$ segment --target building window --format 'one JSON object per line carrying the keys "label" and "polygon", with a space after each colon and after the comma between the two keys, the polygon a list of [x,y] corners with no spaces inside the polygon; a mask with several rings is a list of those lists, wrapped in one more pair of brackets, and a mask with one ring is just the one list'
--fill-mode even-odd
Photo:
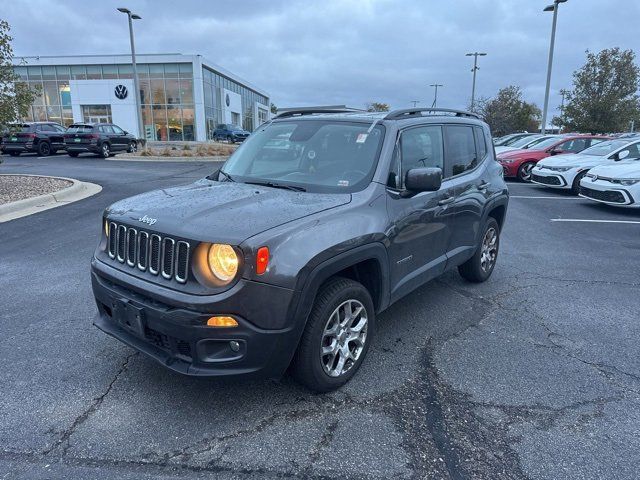
{"label": "building window", "polygon": [[112,123],[111,106],[109,105],[81,105],[83,121],[90,123]]}

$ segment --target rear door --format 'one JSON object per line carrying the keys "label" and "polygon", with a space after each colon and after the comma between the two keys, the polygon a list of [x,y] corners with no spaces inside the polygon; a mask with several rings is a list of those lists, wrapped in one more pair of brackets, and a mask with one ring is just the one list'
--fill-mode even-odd
{"label": "rear door", "polygon": [[454,197],[454,190],[450,182],[444,181],[441,189],[435,192],[423,192],[409,196],[403,185],[407,170],[418,167],[433,167],[444,168],[444,143],[442,126],[429,124],[410,127],[401,131],[394,154],[394,160],[388,177],[387,194],[387,208],[391,223],[389,248],[391,284],[391,300],[394,301],[431,279],[441,274],[446,267],[446,252],[450,241],[452,217],[450,205]]}
{"label": "rear door", "polygon": [[451,210],[455,217],[452,223],[451,238],[447,254],[449,265],[458,265],[472,256],[478,244],[478,238],[483,214],[489,195],[491,184],[485,161],[488,155],[488,139],[482,127],[478,126],[462,124],[452,124],[444,126],[445,134],[445,174],[455,191],[455,200],[451,206]]}

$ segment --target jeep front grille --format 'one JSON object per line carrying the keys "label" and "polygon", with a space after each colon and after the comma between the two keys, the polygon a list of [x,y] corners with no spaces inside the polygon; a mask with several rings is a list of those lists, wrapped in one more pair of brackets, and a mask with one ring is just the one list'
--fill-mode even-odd
{"label": "jeep front grille", "polygon": [[110,222],[108,230],[107,251],[109,257],[132,268],[137,268],[142,271],[147,271],[153,275],[161,274],[162,277],[168,280],[174,279],[181,283],[185,283],[187,279],[189,270],[189,262],[190,244],[184,240],[177,241],[170,237],[163,237],[123,225]]}

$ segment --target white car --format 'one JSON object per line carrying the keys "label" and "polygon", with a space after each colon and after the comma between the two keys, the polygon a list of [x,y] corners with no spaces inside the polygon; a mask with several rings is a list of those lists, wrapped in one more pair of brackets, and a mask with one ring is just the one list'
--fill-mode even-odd
{"label": "white car", "polygon": [[615,162],[626,159],[640,158],[640,140],[620,139],[614,139],[601,142],[576,154],[564,154],[546,158],[538,162],[531,172],[531,182],[549,187],[572,190],[575,194],[579,194],[580,182],[590,169],[602,165],[615,165]]}
{"label": "white car", "polygon": [[640,159],[634,159],[635,160],[622,161],[614,165],[603,165],[593,168],[584,176],[580,182],[580,196],[595,201],[617,206],[632,207],[640,208]]}
{"label": "white car", "polygon": [[527,149],[538,143],[544,139],[554,137],[550,135],[546,136],[538,135],[530,135],[530,136],[522,138],[508,145],[504,146],[496,146],[495,149],[496,154],[503,152],[516,150],[521,149]]}

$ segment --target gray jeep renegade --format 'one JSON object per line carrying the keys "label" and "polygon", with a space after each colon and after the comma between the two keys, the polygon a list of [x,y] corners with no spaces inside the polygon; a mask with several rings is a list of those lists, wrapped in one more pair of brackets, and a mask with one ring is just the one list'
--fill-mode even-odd
{"label": "gray jeep renegade", "polygon": [[374,338],[377,315],[419,286],[455,267],[466,280],[479,283],[489,278],[495,266],[508,202],[508,191],[494,153],[489,127],[473,114],[457,110],[416,108],[375,114],[334,109],[298,109],[279,115],[256,130],[217,172],[192,184],[148,192],[113,204],[104,213],[104,232],[92,262],[92,284],[99,312],[93,323],[100,329],[180,373],[199,376],[250,375],[277,378],[289,370],[296,379],[314,391],[330,391],[343,385],[357,372]]}

